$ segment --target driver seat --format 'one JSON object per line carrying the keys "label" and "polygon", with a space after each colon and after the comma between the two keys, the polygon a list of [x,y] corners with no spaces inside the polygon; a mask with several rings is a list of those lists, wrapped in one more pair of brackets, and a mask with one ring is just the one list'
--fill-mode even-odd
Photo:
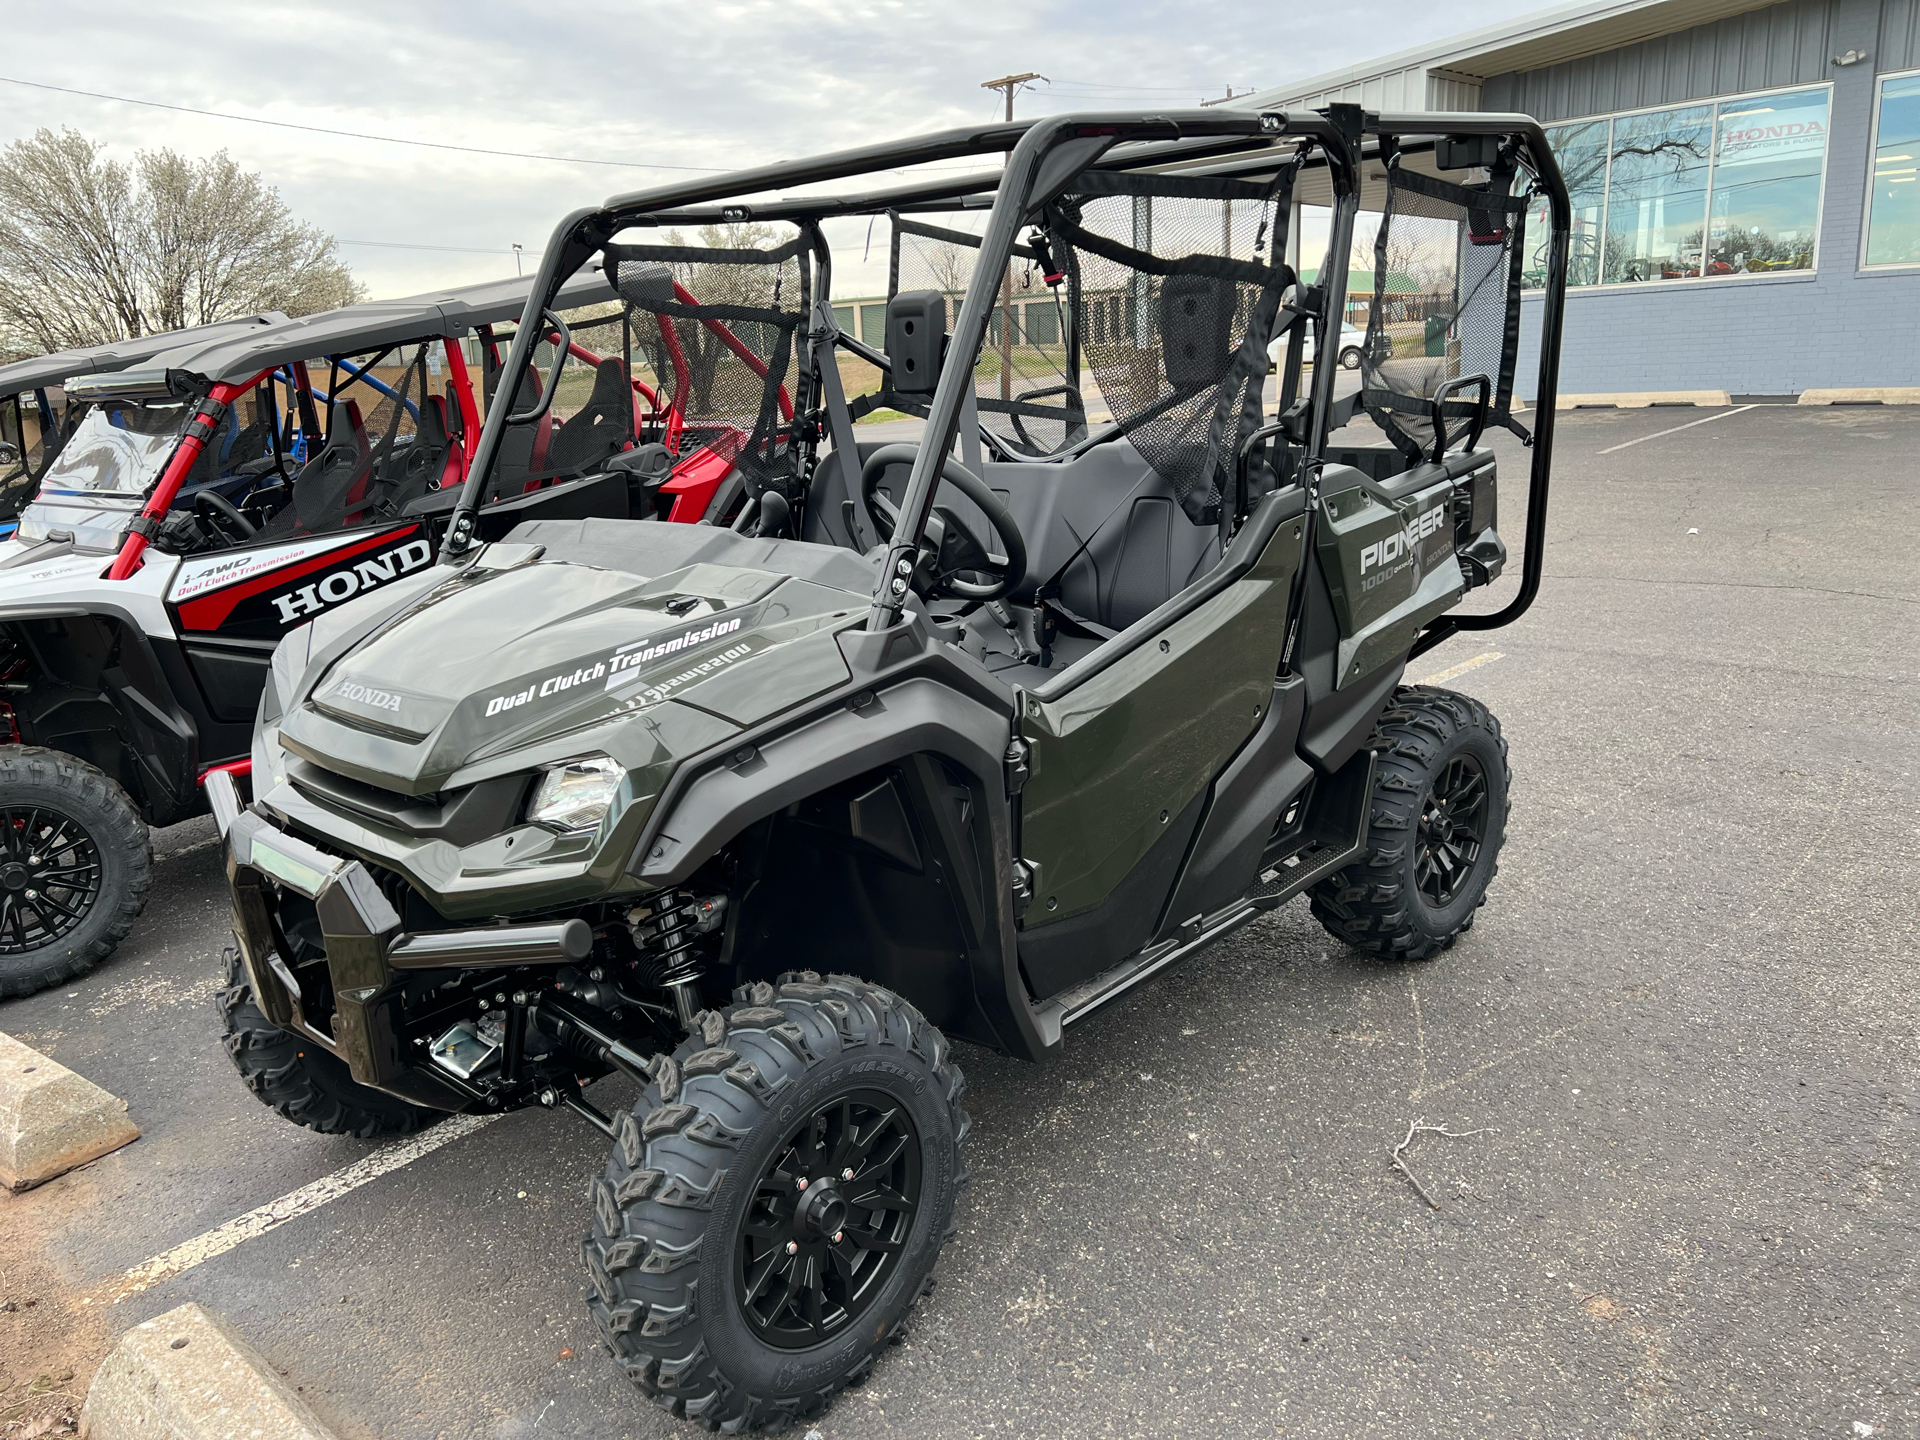
{"label": "driver seat", "polygon": [[292,502],[284,506],[260,532],[261,538],[278,538],[285,535],[321,533],[337,527],[356,483],[363,484],[371,455],[371,446],[358,402],[350,398],[335,401],[330,411],[326,445],[294,476]]}

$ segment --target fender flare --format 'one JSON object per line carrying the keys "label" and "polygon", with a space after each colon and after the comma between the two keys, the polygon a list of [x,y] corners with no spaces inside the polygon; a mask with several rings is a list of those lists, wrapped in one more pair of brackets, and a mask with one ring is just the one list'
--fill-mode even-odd
{"label": "fender flare", "polygon": [[1031,1060],[1051,1047],[1036,1022],[1020,971],[1011,896],[1003,882],[1012,872],[1012,813],[1006,797],[1006,753],[1012,737],[1012,716],[923,676],[906,678],[843,703],[809,721],[756,744],[735,742],[697,768],[676,773],[635,847],[627,873],[661,889],[682,883],[747,827],[808,796],[881,766],[924,754],[940,756],[971,775],[990,802],[982,807],[990,842],[985,893],[978,897],[986,921],[984,943],[970,947],[968,961],[976,1000],[1009,1053]]}
{"label": "fender flare", "polygon": [[[49,603],[0,606],[0,626],[39,620],[86,619],[112,624],[119,630],[122,645],[138,656],[153,684],[141,685],[139,676],[127,675],[128,685],[115,686],[103,676],[102,699],[122,716],[131,734],[135,770],[148,793],[132,795],[154,824],[167,824],[196,812],[200,798],[196,782],[201,740],[198,723],[181,705],[173,688],[183,677],[170,668],[135,614],[123,606],[101,603]],[[153,738],[165,736],[171,755],[165,754]],[[47,737],[47,742],[59,749],[58,737]]]}

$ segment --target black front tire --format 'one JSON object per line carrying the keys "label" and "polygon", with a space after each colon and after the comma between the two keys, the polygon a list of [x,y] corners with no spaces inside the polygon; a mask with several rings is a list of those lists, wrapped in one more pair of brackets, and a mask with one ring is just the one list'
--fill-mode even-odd
{"label": "black front tire", "polygon": [[0,880],[0,999],[30,995],[86,974],[115,951],[142,911],[153,878],[150,830],[129,795],[104,772],[70,755],[43,747],[0,745],[0,813],[7,831],[0,839],[0,871],[17,870],[17,887]]}
{"label": "black front tire", "polygon": [[[1373,955],[1395,960],[1423,960],[1442,952],[1470,927],[1496,872],[1510,807],[1507,748],[1498,722],[1480,701],[1435,686],[1403,686],[1377,722],[1371,743],[1377,757],[1365,854],[1309,890],[1313,914],[1334,937]],[[1425,821],[1437,796],[1462,774],[1480,776],[1479,827],[1468,856],[1464,845],[1435,845]],[[1444,873],[1447,848],[1456,850],[1452,870]]]}
{"label": "black front tire", "polygon": [[354,1081],[346,1064],[311,1041],[274,1026],[257,1007],[236,947],[228,946],[222,953],[224,984],[218,998],[227,1052],[251,1093],[283,1118],[323,1134],[350,1134],[363,1139],[411,1133],[440,1118],[440,1112],[417,1106]]}
{"label": "black front tire", "polygon": [[[581,1246],[592,1283],[588,1304],[614,1354],[639,1390],[674,1414],[726,1433],[783,1428],[821,1412],[838,1390],[866,1379],[882,1349],[903,1335],[907,1312],[930,1287],[938,1252],[954,1232],[954,1198],[967,1177],[960,1151],[971,1124],[962,1105],[965,1084],[944,1037],[904,999],[851,977],[803,972],[736,990],[736,1004],[702,1016],[693,1037],[654,1063],[653,1078],[630,1113],[622,1114],[607,1170],[589,1186],[595,1219]],[[896,1230],[873,1239],[865,1229],[899,1208],[861,1209],[859,1197],[894,1201],[905,1192],[876,1191],[864,1172],[787,1177],[781,1165],[797,1154],[795,1138],[842,1109],[865,1118],[840,1130],[893,1125],[912,1176],[913,1206]],[[847,1240],[824,1232],[787,1263],[770,1207],[790,1204],[801,1226],[801,1178],[811,1178],[815,1200],[844,1184]],[[793,1311],[754,1301],[755,1284],[779,1270],[782,1283],[832,1271],[836,1293],[810,1312],[797,1286]],[[756,1306],[820,1317],[816,1330],[783,1343]],[[869,1262],[881,1265],[863,1291],[858,1280]],[[819,1271],[801,1272],[810,1252],[818,1256]]]}

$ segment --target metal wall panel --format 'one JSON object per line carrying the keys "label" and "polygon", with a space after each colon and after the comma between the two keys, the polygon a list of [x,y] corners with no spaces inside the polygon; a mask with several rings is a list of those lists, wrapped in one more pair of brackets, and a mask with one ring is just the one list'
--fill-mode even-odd
{"label": "metal wall panel", "polygon": [[1428,79],[1426,67],[1422,65],[1383,73],[1349,85],[1288,98],[1274,108],[1303,110],[1320,108],[1333,103],[1358,103],[1369,109],[1391,111],[1428,109]]}
{"label": "metal wall panel", "polygon": [[1435,74],[1428,75],[1424,109],[1438,111],[1455,111],[1474,112],[1482,109],[1481,82],[1463,77]]}
{"label": "metal wall panel", "polygon": [[[1482,108],[1492,111],[1519,111],[1548,122],[1797,84],[1822,82],[1831,77],[1831,19],[1841,0],[1791,0],[1604,53],[1530,71],[1491,77],[1482,86]],[[1884,13],[1901,6],[1912,12],[1920,0],[1882,0]],[[1897,68],[1882,61],[1878,68]]]}
{"label": "metal wall panel", "polygon": [[1879,39],[1874,58],[1875,70],[1882,73],[1920,67],[1920,0],[1883,0]]}

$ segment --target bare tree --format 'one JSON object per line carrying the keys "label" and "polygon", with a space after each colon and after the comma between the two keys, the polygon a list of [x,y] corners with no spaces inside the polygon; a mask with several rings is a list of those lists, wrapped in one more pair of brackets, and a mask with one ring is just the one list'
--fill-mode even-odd
{"label": "bare tree", "polygon": [[140,152],[131,165],[101,157],[102,144],[72,130],[41,130],[0,153],[0,353],[36,353],[189,327],[265,310],[304,315],[365,298],[328,234],[295,220],[274,189],[223,152],[197,161],[168,150]]}

